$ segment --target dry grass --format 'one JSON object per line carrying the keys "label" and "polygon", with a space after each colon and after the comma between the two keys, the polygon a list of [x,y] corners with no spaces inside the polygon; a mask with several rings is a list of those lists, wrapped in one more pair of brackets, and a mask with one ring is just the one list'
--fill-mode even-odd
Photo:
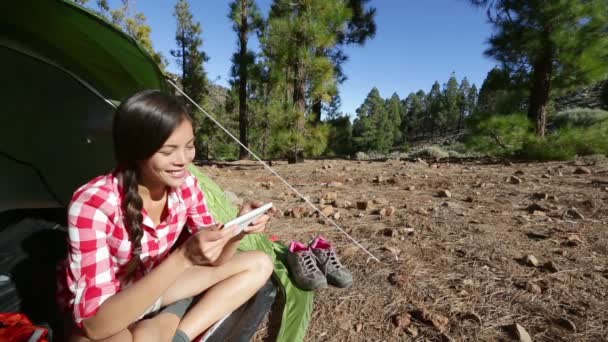
{"label": "dry grass", "polygon": [[[600,180],[606,181],[608,166],[605,162],[590,166],[592,175],[574,175],[575,166],[565,163],[522,164],[507,166],[500,164],[440,164],[436,166],[401,161],[371,162],[329,161],[311,161],[298,165],[274,164],[275,169],[300,191],[314,198],[330,191],[338,192],[338,198],[352,202],[382,198],[397,209],[393,216],[383,217],[354,209],[338,209],[343,217],[337,222],[382,261],[378,263],[356,247],[337,230],[312,217],[297,219],[285,217],[273,220],[268,233],[277,235],[286,243],[293,239],[308,242],[319,233],[334,242],[343,263],[352,271],[355,281],[351,289],[330,288],[316,292],[315,307],[306,341],[437,341],[456,340],[479,341],[513,340],[511,326],[517,322],[526,329],[535,341],[599,341],[608,339],[608,199],[608,193]],[[245,198],[272,201],[284,210],[303,204],[287,194],[288,190],[264,170],[249,162],[202,169],[223,187]],[[419,332],[416,337],[394,326],[391,321],[392,315],[423,309],[449,318],[447,329],[442,331],[430,324],[413,319],[411,326]],[[552,260],[559,270],[527,266],[519,260],[528,253],[536,256],[541,264]],[[562,218],[562,212],[574,206],[586,218],[579,220]],[[541,192],[557,196],[557,202],[532,200],[532,194]],[[504,181],[518,170],[524,171],[522,184],[514,185]],[[548,211],[533,214],[523,209],[536,202]],[[402,284],[393,285],[387,280],[392,272],[404,275]],[[453,197],[446,199],[435,196],[440,189],[449,189]],[[536,294],[525,287],[527,283],[539,285],[541,292]],[[345,186],[329,189],[324,183],[340,181]],[[389,182],[374,183],[375,176],[389,178]],[[396,232],[390,237],[383,234],[388,227]],[[258,182],[274,182],[270,188],[262,187]],[[406,233],[404,228],[414,228],[414,234]],[[266,325],[259,336],[267,334]]]}

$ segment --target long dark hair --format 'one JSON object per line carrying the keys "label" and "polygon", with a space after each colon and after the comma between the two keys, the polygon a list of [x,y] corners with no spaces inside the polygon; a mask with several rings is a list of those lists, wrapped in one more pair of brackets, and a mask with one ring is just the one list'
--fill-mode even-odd
{"label": "long dark hair", "polygon": [[193,121],[185,109],[174,96],[157,90],[146,90],[135,94],[122,102],[116,111],[113,123],[113,139],[115,156],[122,175],[123,197],[122,206],[124,214],[124,223],[127,228],[133,248],[132,257],[125,269],[125,278],[129,280],[139,265],[139,256],[141,252],[142,223],[143,219],[142,213],[143,201],[138,192],[139,171],[139,165],[157,152],[179,124],[184,120]]}

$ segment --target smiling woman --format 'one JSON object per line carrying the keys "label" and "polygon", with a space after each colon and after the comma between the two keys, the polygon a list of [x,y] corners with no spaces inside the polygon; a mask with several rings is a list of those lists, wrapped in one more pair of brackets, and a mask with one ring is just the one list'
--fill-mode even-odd
{"label": "smiling woman", "polygon": [[[213,324],[248,300],[265,284],[274,269],[269,257],[261,251],[235,252],[244,235],[263,231],[269,218],[267,214],[255,221],[241,234],[233,226],[222,229],[211,214],[197,180],[187,169],[194,157],[192,120],[176,98],[160,91],[146,90],[127,98],[117,109],[113,124],[113,137],[117,168],[110,174],[97,177],[76,191],[68,210],[69,253],[60,277],[60,301],[66,311],[70,311],[71,341],[103,340],[188,341],[198,336]],[[258,205],[244,205],[241,215]],[[186,235],[183,243],[177,243],[183,230]]]}

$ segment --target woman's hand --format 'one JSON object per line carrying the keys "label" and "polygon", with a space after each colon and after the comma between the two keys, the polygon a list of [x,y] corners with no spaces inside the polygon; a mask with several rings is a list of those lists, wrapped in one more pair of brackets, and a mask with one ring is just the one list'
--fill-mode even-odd
{"label": "woman's hand", "polygon": [[[243,232],[247,234],[252,233],[260,233],[264,231],[266,227],[267,223],[270,219],[270,215],[276,211],[274,207],[273,207],[265,214],[253,221],[250,225],[245,228]],[[257,201],[255,202],[249,202],[244,205],[239,212],[239,216],[243,215],[257,208],[262,206],[264,203]]]}
{"label": "woman's hand", "polygon": [[203,266],[212,265],[216,262],[222,253],[225,245],[237,234],[235,226],[231,227],[225,227],[221,224],[217,224],[206,228],[193,235],[180,246],[179,251],[191,265],[199,265]]}

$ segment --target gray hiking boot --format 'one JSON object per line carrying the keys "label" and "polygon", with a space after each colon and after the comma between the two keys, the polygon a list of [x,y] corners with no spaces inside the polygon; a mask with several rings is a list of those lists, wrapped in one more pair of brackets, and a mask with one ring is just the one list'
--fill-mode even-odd
{"label": "gray hiking boot", "polygon": [[351,273],[340,262],[336,254],[334,249],[330,243],[322,237],[318,235],[310,245],[310,247],[317,260],[319,268],[326,275],[328,283],[333,286],[341,288],[349,287],[353,281]]}
{"label": "gray hiking boot", "polygon": [[310,248],[301,243],[296,241],[292,241],[289,247],[289,252],[287,256],[287,261],[292,273],[295,284],[300,288],[304,290],[312,290],[327,287],[327,280],[325,276],[317,266],[317,261],[311,251]]}

